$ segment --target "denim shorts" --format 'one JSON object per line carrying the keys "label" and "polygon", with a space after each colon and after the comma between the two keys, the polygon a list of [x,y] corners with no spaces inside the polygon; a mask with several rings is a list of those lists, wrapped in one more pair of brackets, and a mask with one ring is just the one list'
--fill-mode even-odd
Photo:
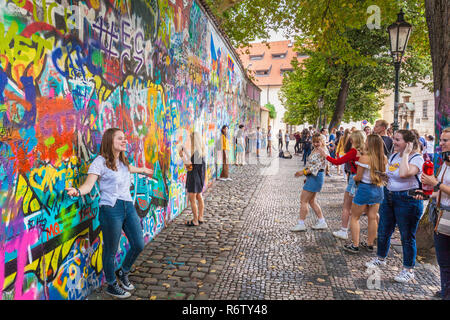
{"label": "denim shorts", "polygon": [[375,184],[369,184],[360,182],[357,189],[353,202],[357,205],[371,205],[378,204],[382,203],[384,196],[383,187],[374,185]]}
{"label": "denim shorts", "polygon": [[324,171],[319,171],[321,172],[318,172],[317,176],[312,175],[312,174],[306,177],[306,181],[304,185],[303,189],[310,192],[320,192],[324,183]]}
{"label": "denim shorts", "polygon": [[349,193],[350,195],[350,196],[354,197],[356,192],[357,187],[356,186],[355,182],[353,178],[356,174],[349,173],[348,183],[345,191]]}

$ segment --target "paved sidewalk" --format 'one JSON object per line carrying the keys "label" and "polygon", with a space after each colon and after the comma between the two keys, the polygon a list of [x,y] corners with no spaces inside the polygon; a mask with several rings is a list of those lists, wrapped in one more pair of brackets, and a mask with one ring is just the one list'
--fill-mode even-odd
{"label": "paved sidewalk", "polygon": [[[294,233],[289,230],[298,220],[300,194],[304,178],[294,178],[294,172],[302,167],[301,157],[295,156],[291,159],[267,158],[262,156],[261,163],[234,168],[231,175],[233,181],[216,181],[205,195],[205,223],[197,227],[189,227],[182,225],[192,217],[188,208],[147,245],[135,264],[137,270],[129,277],[137,288],[130,299],[234,300],[241,299],[277,300],[300,299],[318,300],[327,299],[366,300],[417,299],[433,299],[433,293],[440,288],[439,271],[436,265],[416,262],[416,280],[407,284],[396,283],[393,278],[402,268],[401,254],[394,250],[390,250],[387,267],[367,273],[364,264],[375,254],[362,251],[359,255],[352,255],[341,250],[346,241],[335,238],[331,232],[339,228],[345,182],[343,178],[336,176],[326,178],[324,187],[318,198],[330,229],[317,231],[310,229],[317,219],[311,210],[305,225],[309,227],[307,232]],[[102,289],[88,296],[90,300],[111,299]],[[362,240],[366,239],[367,217],[361,219]]]}

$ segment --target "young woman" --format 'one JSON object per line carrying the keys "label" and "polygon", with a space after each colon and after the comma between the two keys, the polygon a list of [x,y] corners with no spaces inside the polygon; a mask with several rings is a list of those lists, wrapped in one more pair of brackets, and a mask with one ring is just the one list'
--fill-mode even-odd
{"label": "young woman", "polygon": [[[350,131],[349,129],[345,129],[343,134],[339,139],[338,143],[336,147],[336,154],[337,158],[339,158],[345,155],[344,146],[345,146],[350,135]],[[342,167],[345,165],[338,165],[338,174],[340,174],[340,170],[344,168]]]}
{"label": "young woman", "polygon": [[[99,181],[100,200],[99,220],[103,235],[103,268],[107,284],[106,293],[119,298],[126,298],[131,295],[128,291],[133,290],[135,286],[128,280],[128,274],[134,262],[144,247],[144,242],[140,220],[133,204],[130,192],[131,173],[138,173],[150,176],[153,174],[153,170],[146,168],[137,168],[129,164],[125,154],[127,143],[123,131],[117,128],[111,128],[106,130],[103,135],[99,154],[89,167],[87,179],[79,188],[70,187],[65,189],[70,197],[80,197],[90,193],[95,183]],[[121,236],[122,228],[130,244],[130,248],[126,255],[121,268],[115,271],[115,258]],[[122,286],[117,283],[116,275]]]}
{"label": "young woman", "polygon": [[244,157],[245,148],[244,125],[240,124],[236,134],[236,165],[241,166],[245,165],[245,155]]}
{"label": "young woman", "polygon": [[353,243],[344,245],[344,250],[353,253],[359,253],[360,235],[360,226],[359,221],[363,212],[367,212],[368,222],[368,239],[367,243],[361,243],[361,246],[366,248],[369,251],[373,251],[374,242],[376,237],[377,229],[377,215],[380,204],[383,199],[383,179],[382,177],[385,173],[387,159],[383,151],[383,139],[378,135],[372,134],[367,137],[364,154],[359,159],[356,163],[357,167],[357,172],[353,179],[358,185],[351,209],[351,217],[350,226]]}
{"label": "young woman", "polygon": [[300,171],[295,173],[295,177],[306,176],[306,180],[301,194],[300,205],[300,218],[297,225],[290,230],[293,231],[306,231],[305,221],[308,211],[308,204],[311,206],[319,220],[317,224],[312,227],[314,229],[324,229],[328,228],[327,224],[323,216],[321,208],[316,199],[317,193],[321,191],[324,181],[324,172],[326,164],[325,158],[319,151],[321,148],[327,154],[325,141],[319,133],[313,135],[312,141],[314,149],[308,159],[308,167]]}
{"label": "young woman", "polygon": [[355,181],[353,179],[357,172],[357,167],[355,162],[359,159],[360,154],[363,152],[365,143],[365,135],[361,130],[356,130],[349,135],[344,151],[347,151],[344,156],[336,159],[326,156],[325,152],[321,152],[322,156],[325,156],[328,161],[335,165],[348,164],[349,168],[348,183],[344,195],[343,210],[341,220],[341,229],[333,232],[334,236],[344,240],[348,239],[348,229],[351,210],[352,205],[352,201],[356,191]]}
{"label": "young woman", "polygon": [[191,147],[190,145],[189,151],[182,148],[179,153],[187,169],[186,188],[188,193],[188,197],[190,202],[193,216],[193,219],[186,223],[187,226],[197,226],[203,223],[204,205],[202,194],[205,180],[206,166],[205,160],[206,152],[206,148],[201,135],[199,132],[196,131],[191,133],[190,140]]}
{"label": "young woman", "polygon": [[419,188],[419,177],[421,173],[424,160],[421,154],[418,140],[414,133],[409,130],[398,130],[394,135],[393,143],[394,145],[394,154],[389,158],[387,172],[389,180],[387,185],[384,189],[384,198],[379,211],[380,220],[379,220],[377,244],[377,257],[365,264],[368,267],[382,266],[386,265],[386,260],[390,246],[390,240],[397,224],[400,232],[403,252],[403,270],[393,280],[403,283],[410,281],[414,278],[414,269],[417,251],[415,237],[420,218],[423,212],[423,201],[414,199],[408,192]]}
{"label": "young woman", "polygon": [[272,155],[272,134],[271,127],[269,124],[268,128],[267,137],[267,149],[266,147],[267,154],[270,158]]}
{"label": "young woman", "polygon": [[285,134],[285,141],[286,147],[286,151],[290,151],[288,150],[290,139],[290,135],[287,131]]}
{"label": "young woman", "polygon": [[224,124],[221,130],[221,134],[220,139],[221,139],[222,157],[222,164],[223,166],[221,174],[219,178],[219,180],[223,180],[224,181],[228,180],[232,180],[229,176],[229,160],[228,162],[229,153],[228,155],[229,149],[229,143],[227,135],[228,133],[228,126]]}

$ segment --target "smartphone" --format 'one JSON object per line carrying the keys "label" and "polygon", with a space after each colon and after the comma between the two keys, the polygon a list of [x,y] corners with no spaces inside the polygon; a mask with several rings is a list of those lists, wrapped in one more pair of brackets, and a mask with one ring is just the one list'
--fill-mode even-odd
{"label": "smartphone", "polygon": [[429,195],[425,195],[422,190],[418,189],[414,190],[410,190],[408,191],[408,195],[413,197],[419,195],[423,197],[425,199],[423,200],[427,200],[431,197]]}

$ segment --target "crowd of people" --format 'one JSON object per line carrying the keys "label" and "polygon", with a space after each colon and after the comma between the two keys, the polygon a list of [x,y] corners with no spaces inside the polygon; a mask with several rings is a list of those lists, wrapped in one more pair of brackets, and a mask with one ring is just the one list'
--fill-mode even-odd
{"label": "crowd of people", "polygon": [[[421,138],[416,130],[398,130],[393,135],[386,120],[377,120],[373,129],[367,126],[363,130],[347,129],[337,131],[333,129],[329,137],[325,128],[318,133],[307,129],[303,130],[301,137],[312,137],[312,151],[304,148],[304,169],[295,173],[296,177],[305,176],[306,178],[300,197],[300,214],[298,222],[290,231],[306,231],[305,222],[309,204],[319,220],[312,229],[328,229],[324,215],[316,199],[316,195],[320,192],[324,183],[324,175],[328,161],[331,165],[342,166],[348,183],[344,195],[341,228],[332,233],[335,237],[347,240],[350,232],[350,241],[343,246],[343,250],[352,254],[357,254],[363,249],[377,254],[365,264],[367,268],[381,268],[386,267],[391,238],[397,225],[401,237],[403,268],[394,280],[401,283],[407,283],[415,278],[414,270],[417,252],[416,243],[416,234],[419,223],[424,213],[424,200],[429,198],[423,191],[423,186],[427,185],[433,189],[429,213],[430,221],[435,228],[434,238],[437,258],[441,274],[441,290],[435,294],[445,300],[450,299],[450,174],[446,169],[450,164],[450,128],[444,129],[440,138],[443,163],[437,176],[423,172],[423,166],[425,161],[434,159],[434,137],[430,135]],[[359,220],[364,213],[368,219],[368,232],[367,241],[361,241]]]}
{"label": "crowd of people", "polygon": [[[298,222],[291,230],[296,232],[308,230],[305,223],[310,206],[319,220],[312,228],[317,230],[329,228],[316,195],[321,191],[330,165],[335,165],[347,180],[343,201],[341,228],[332,233],[335,237],[347,240],[350,232],[350,242],[343,246],[343,250],[356,255],[363,249],[377,254],[365,264],[369,268],[381,268],[386,267],[391,238],[397,225],[400,233],[403,252],[403,270],[393,279],[404,284],[415,278],[414,269],[417,253],[415,236],[424,208],[424,201],[429,198],[422,190],[423,185],[429,185],[433,190],[428,218],[435,228],[434,238],[437,258],[441,274],[441,289],[437,294],[444,299],[450,300],[450,169],[450,127],[442,131],[439,144],[443,161],[436,176],[423,172],[424,161],[434,159],[433,136],[420,137],[416,130],[399,130],[391,135],[386,120],[377,120],[373,129],[366,127],[362,130],[355,129],[333,129],[329,135],[326,129],[318,131],[311,127],[294,134],[295,143],[294,150],[297,155],[303,154],[304,169],[296,172],[295,177],[306,177],[300,197],[300,216]],[[134,288],[128,277],[131,267],[143,249],[144,243],[140,222],[130,195],[130,175],[135,173],[149,176],[153,175],[153,169],[131,166],[125,155],[127,142],[123,131],[117,128],[107,129],[102,138],[99,156],[90,165],[85,182],[78,187],[66,187],[67,194],[72,197],[81,197],[90,193],[97,181],[100,189],[99,218],[104,240],[103,263],[107,285],[106,292],[118,298],[126,298]],[[195,131],[189,135],[188,143],[179,146],[178,153],[187,171],[186,188],[192,212],[193,219],[187,221],[186,226],[194,227],[204,223],[204,204],[202,196],[205,182],[207,148],[201,134]],[[241,166],[245,164],[245,153],[249,149],[248,137],[244,131],[244,126],[240,125],[231,144],[228,135],[228,125],[221,128],[218,145],[223,166],[219,180],[229,180],[229,155],[233,147],[236,154],[236,165]],[[259,126],[255,133],[257,157],[263,146],[271,156],[273,136],[270,125],[266,133],[261,133]],[[115,256],[123,229],[131,246],[120,268],[115,268]],[[364,213],[368,219],[368,241],[361,241],[359,220]],[[290,136],[280,130],[277,134],[279,149],[289,148]]]}

